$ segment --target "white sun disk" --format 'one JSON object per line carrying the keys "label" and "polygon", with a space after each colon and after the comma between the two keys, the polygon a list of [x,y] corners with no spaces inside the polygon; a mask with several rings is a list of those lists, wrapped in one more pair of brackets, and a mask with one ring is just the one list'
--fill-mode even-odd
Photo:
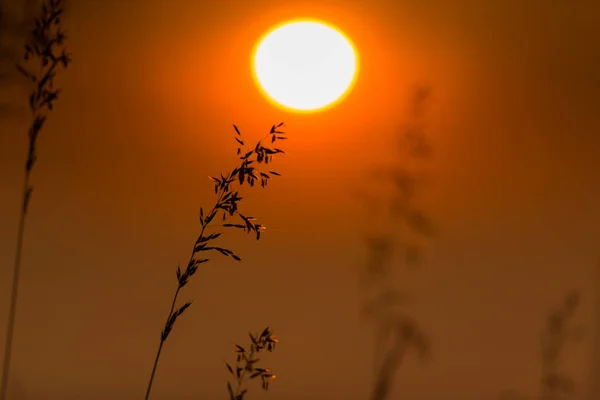
{"label": "white sun disk", "polygon": [[253,70],[258,83],[267,96],[282,106],[296,110],[309,111],[326,107],[342,97],[349,91],[355,78],[357,67],[357,58],[353,46],[343,34],[331,26],[316,21],[295,21],[280,26],[268,33],[255,49],[253,60]]}

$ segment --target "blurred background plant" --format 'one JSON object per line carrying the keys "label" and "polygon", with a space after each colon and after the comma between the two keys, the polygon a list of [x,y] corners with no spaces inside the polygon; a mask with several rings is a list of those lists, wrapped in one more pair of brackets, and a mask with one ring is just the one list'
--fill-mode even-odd
{"label": "blurred background plant", "polygon": [[566,373],[561,367],[561,363],[565,349],[569,345],[583,340],[584,327],[579,324],[574,324],[573,320],[580,303],[580,293],[575,290],[566,295],[562,303],[549,313],[541,338],[541,375],[540,400],[564,400],[577,398],[577,385],[573,378]]}
{"label": "blurred background plant", "polygon": [[408,351],[414,349],[422,360],[426,359],[430,350],[429,339],[416,320],[405,311],[408,296],[402,285],[403,275],[397,276],[402,267],[415,267],[421,263],[425,243],[434,233],[432,223],[416,203],[416,193],[420,183],[421,172],[415,169],[419,162],[426,161],[431,156],[431,149],[424,131],[424,118],[431,91],[426,87],[417,87],[411,100],[408,121],[394,138],[397,142],[397,156],[393,165],[380,167],[371,172],[370,180],[375,186],[372,191],[367,188],[359,193],[367,207],[367,212],[374,225],[369,227],[366,236],[367,260],[361,272],[360,279],[364,297],[362,315],[372,323],[375,329],[375,373],[371,396],[371,400],[383,400],[389,398],[392,392],[394,378]]}
{"label": "blurred background plant", "polygon": [[19,91],[24,88],[23,82],[28,82],[19,79],[19,74],[15,67],[15,63],[21,58],[23,45],[27,39],[29,32],[35,23],[35,19],[40,7],[40,0],[24,0],[18,1],[0,0],[0,117],[11,115],[20,107],[12,101],[14,97],[11,93],[14,93],[13,88]]}
{"label": "blurred background plant", "polygon": [[[579,291],[572,291],[565,296],[562,303],[554,308],[547,316],[541,335],[541,372],[539,393],[537,397],[540,400],[567,400],[580,398],[582,393],[578,393],[576,381],[564,370],[563,360],[565,348],[569,345],[580,342],[584,335],[584,327],[580,324],[574,324],[573,319],[580,304],[581,298]],[[506,390],[499,395],[498,400],[518,400],[527,399],[525,395],[515,390]]]}
{"label": "blurred background plant", "polygon": [[[28,150],[25,165],[23,189],[17,237],[17,242],[9,311],[6,340],[4,351],[2,378],[0,386],[0,399],[4,400],[6,396],[11,364],[12,346],[17,306],[22,252],[26,218],[32,195],[33,187],[30,182],[31,174],[37,159],[37,141],[49,114],[54,109],[54,103],[58,98],[60,91],[54,84],[55,77],[60,69],[68,66],[71,60],[65,46],[66,35],[62,27],[62,15],[64,11],[63,0],[45,0],[41,4],[25,42],[23,59],[16,66],[19,73],[25,78],[30,90],[28,104],[31,115],[30,127],[28,133]],[[2,17],[3,39],[7,21]],[[14,26],[14,30],[20,32],[20,26]]]}

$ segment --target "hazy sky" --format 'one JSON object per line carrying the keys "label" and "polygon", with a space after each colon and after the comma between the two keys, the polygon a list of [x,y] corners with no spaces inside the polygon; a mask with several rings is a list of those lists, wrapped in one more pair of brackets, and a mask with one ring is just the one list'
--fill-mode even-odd
{"label": "hazy sky", "polygon": [[[397,375],[393,399],[492,399],[508,388],[533,396],[539,387],[539,334],[548,311],[572,289],[582,290],[583,302],[576,320],[588,327],[584,342],[567,350],[564,368],[585,390],[593,330],[593,270],[600,256],[600,74],[600,10],[594,1],[554,1],[208,0],[73,0],[66,20],[74,62],[57,80],[64,92],[39,141],[39,161],[32,176],[35,189],[28,222],[13,357],[13,390],[24,392],[22,399],[135,399],[143,395],[175,284],[175,265],[186,261],[199,229],[198,208],[213,205],[212,184],[205,176],[230,170],[236,161],[232,124],[237,124],[250,142],[257,140],[275,123],[285,121],[290,138],[285,147],[289,154],[275,161],[281,176],[266,189],[248,191],[243,209],[269,227],[260,243],[238,234],[223,238],[243,259],[242,263],[218,257],[205,265],[186,288],[182,300],[193,299],[195,304],[177,323],[164,349],[152,399],[226,398],[224,360],[233,360],[232,342],[246,343],[247,331],[271,325],[282,342],[267,361],[278,377],[266,394],[252,384],[251,399],[368,399],[372,381],[373,333],[359,318],[358,270],[365,253],[359,236],[361,223],[370,218],[353,194],[372,168],[393,157],[389,140],[405,121],[412,86],[425,84],[433,91],[424,127],[435,152],[427,164],[429,175],[420,203],[438,227],[421,268],[404,274],[400,283],[414,299],[406,309],[431,337],[432,356],[426,364],[409,355]],[[321,114],[290,114],[272,107],[253,85],[249,71],[250,52],[258,36],[276,22],[301,16],[320,17],[340,27],[354,40],[361,57],[361,74],[354,91],[337,107]],[[26,142],[26,96],[5,83],[2,96],[16,105],[0,119],[0,339],[4,342]]]}

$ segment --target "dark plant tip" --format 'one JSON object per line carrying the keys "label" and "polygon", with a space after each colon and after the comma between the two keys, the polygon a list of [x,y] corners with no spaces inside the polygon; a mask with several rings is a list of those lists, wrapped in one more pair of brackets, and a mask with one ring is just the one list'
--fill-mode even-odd
{"label": "dark plant tip", "polygon": [[[146,399],[150,390],[163,343],[171,331],[178,317],[190,307],[191,301],[174,310],[179,290],[187,284],[189,278],[196,272],[198,264],[209,261],[207,259],[195,260],[195,255],[200,252],[214,250],[225,256],[230,256],[237,261],[241,261],[240,257],[230,250],[225,248],[207,245],[209,241],[219,238],[223,234],[219,232],[206,235],[204,233],[219,212],[224,220],[237,214],[244,222],[239,224],[225,223],[219,226],[242,229],[247,233],[256,232],[256,238],[260,239],[260,232],[266,229],[263,225],[254,223],[255,217],[247,217],[239,212],[238,207],[242,199],[236,191],[232,190],[232,186],[237,183],[241,186],[247,184],[252,187],[259,182],[262,188],[266,186],[271,175],[280,176],[276,171],[262,172],[254,165],[263,163],[267,164],[272,161],[272,155],[285,152],[280,149],[270,149],[263,146],[260,140],[253,149],[242,155],[241,146],[246,145],[240,137],[241,133],[237,125],[232,124],[237,135],[234,137],[238,145],[237,152],[241,163],[229,173],[219,175],[221,177],[207,176],[214,184],[214,191],[217,196],[217,200],[211,211],[206,216],[202,206],[199,211],[201,232],[193,247],[192,256],[184,272],[178,265],[176,272],[178,283],[178,288],[175,294],[172,308],[161,335],[161,341],[148,388]],[[232,400],[242,400],[246,390],[240,388],[241,382],[245,377],[246,370],[254,377],[254,364],[260,360],[253,355],[266,348],[271,352],[277,340],[273,338],[268,326],[259,339],[250,334],[251,342],[250,352],[236,344],[235,348],[237,365],[235,369],[226,362],[226,368],[238,379],[238,385],[235,391],[229,381],[227,385]],[[58,90],[51,93],[51,98],[46,100],[49,109],[58,94]],[[37,93],[33,92],[30,99],[32,110],[36,105]],[[275,375],[262,375],[264,388],[268,388],[268,379]],[[284,134],[276,130],[284,123],[271,127],[271,134]],[[274,135],[273,141],[283,137]],[[36,130],[32,129],[32,135],[37,135]],[[259,375],[267,370],[262,370]]]}

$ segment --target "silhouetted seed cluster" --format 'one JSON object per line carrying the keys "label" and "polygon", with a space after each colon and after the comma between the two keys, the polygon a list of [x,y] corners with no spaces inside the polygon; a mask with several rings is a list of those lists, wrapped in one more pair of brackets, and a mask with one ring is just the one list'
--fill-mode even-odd
{"label": "silhouetted seed cluster", "polygon": [[[4,0],[0,0],[0,86],[10,82],[14,76],[8,69],[14,67],[15,60],[19,58],[21,54],[21,43],[29,33],[34,21],[40,10],[40,5],[38,0],[20,0],[20,6],[21,12],[19,16],[8,12],[8,2]],[[5,108],[1,111],[9,110],[11,105],[7,103],[0,103],[0,107]],[[17,48],[16,43],[20,43]]]}
{"label": "silhouetted seed cluster", "polygon": [[[254,146],[252,150],[243,153],[244,142],[238,127],[233,125],[236,134],[235,139],[239,145],[237,152],[240,162],[231,172],[209,177],[215,183],[214,188],[217,199],[213,207],[206,213],[201,206],[199,214],[201,231],[193,246],[192,253],[185,270],[178,266],[176,270],[176,275],[178,284],[165,325],[161,332],[160,343],[146,395],[148,399],[156,369],[163,345],[172,330],[177,319],[191,306],[191,302],[187,302],[179,308],[175,308],[179,292],[196,272],[199,265],[209,261],[208,252],[215,251],[226,257],[230,257],[237,261],[241,261],[240,257],[231,250],[220,246],[213,245],[214,241],[222,236],[222,232],[206,233],[207,229],[216,227],[241,229],[247,233],[254,233],[258,241],[266,226],[253,222],[257,219],[251,216],[247,216],[239,212],[239,204],[243,199],[235,187],[247,184],[252,187],[259,182],[261,187],[266,187],[272,176],[281,176],[275,171],[260,171],[258,165],[271,163],[275,154],[286,154],[283,150],[262,145],[266,138],[270,143],[287,139],[284,132],[278,129],[285,125],[281,123],[272,126],[268,134]],[[228,222],[218,225],[211,224],[220,213],[220,221],[227,221],[237,216],[240,221]],[[272,348],[271,336],[269,332],[267,348]]]}
{"label": "silhouetted seed cluster", "polygon": [[228,363],[226,363],[227,370],[235,377],[235,389],[231,382],[226,383],[230,396],[230,400],[243,400],[247,390],[243,385],[245,380],[260,377],[262,382],[262,388],[268,391],[269,382],[276,377],[268,368],[260,368],[255,365],[260,361],[258,354],[265,349],[270,352],[274,350],[275,346],[278,341],[273,335],[269,327],[266,327],[260,335],[249,333],[251,341],[249,351],[241,346],[236,344],[235,352],[237,353],[235,369]]}
{"label": "silhouetted seed cluster", "polygon": [[[202,230],[194,245],[192,256],[183,272],[178,265],[176,272],[178,283],[178,290],[184,287],[192,275],[197,271],[198,265],[209,261],[209,258],[196,258],[199,253],[211,251],[215,251],[225,256],[231,257],[238,262],[242,259],[229,249],[217,246],[209,246],[209,243],[220,237],[223,233],[215,232],[207,235],[203,234],[220,211],[221,215],[221,221],[225,221],[230,217],[238,216],[243,223],[225,223],[217,226],[228,228],[234,228],[241,229],[248,233],[254,233],[259,241],[261,233],[267,227],[253,222],[257,218],[243,215],[239,211],[239,205],[242,199],[238,190],[232,190],[235,184],[242,186],[246,183],[252,186],[260,180],[261,187],[266,187],[272,175],[281,176],[276,171],[262,172],[253,164],[269,164],[274,154],[284,154],[283,150],[277,148],[273,149],[263,146],[262,139],[253,149],[240,156],[241,164],[230,173],[220,175],[220,177],[208,176],[215,184],[214,188],[217,200],[211,211],[205,214],[204,209],[200,207],[200,223]],[[183,313],[192,303],[188,302],[171,314],[162,335],[166,339],[177,317]],[[272,144],[277,140],[286,139],[284,132],[277,130],[284,125],[281,123],[277,125],[273,125],[268,135]],[[240,146],[244,145],[239,128],[233,125],[237,135],[235,138]],[[237,155],[241,155],[242,149],[238,146]]]}
{"label": "silhouetted seed cluster", "polygon": [[[69,65],[71,58],[64,45],[66,36],[61,27],[61,17],[64,12],[63,0],[47,0],[42,5],[41,14],[34,20],[35,26],[29,33],[25,46],[24,63],[16,65],[19,72],[28,79],[32,86],[29,98],[29,107],[34,117],[29,132],[29,152],[26,166],[27,172],[31,170],[36,160],[35,143],[46,118],[44,110],[53,110],[54,102],[58,97],[60,90],[54,87],[54,80],[60,66],[65,68]],[[31,72],[25,63],[32,61],[36,64],[33,69],[38,72]]]}

